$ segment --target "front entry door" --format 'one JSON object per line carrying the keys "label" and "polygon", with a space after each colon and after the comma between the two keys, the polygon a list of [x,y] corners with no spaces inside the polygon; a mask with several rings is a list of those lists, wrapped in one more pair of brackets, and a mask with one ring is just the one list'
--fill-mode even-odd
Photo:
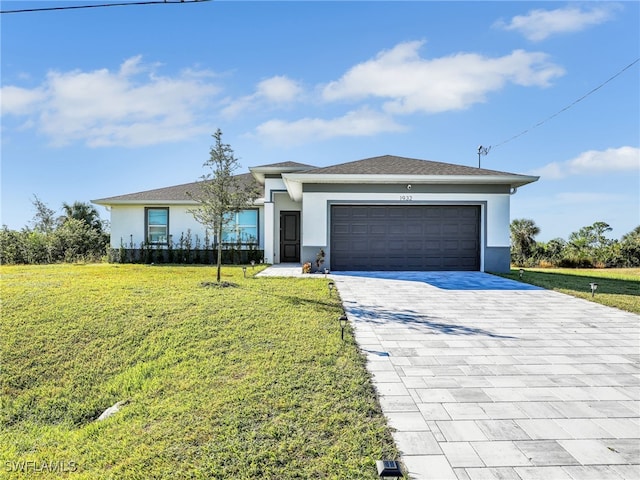
{"label": "front entry door", "polygon": [[280,215],[280,262],[285,263],[296,262],[300,262],[300,211],[282,211]]}

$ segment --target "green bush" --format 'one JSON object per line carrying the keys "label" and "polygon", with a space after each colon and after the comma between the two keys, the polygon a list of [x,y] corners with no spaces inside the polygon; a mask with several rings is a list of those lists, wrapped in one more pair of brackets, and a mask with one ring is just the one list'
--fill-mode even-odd
{"label": "green bush", "polygon": [[10,230],[5,225],[0,232],[0,264],[45,264],[67,262],[89,262],[100,261],[103,257],[108,240],[108,236],[87,225],[84,221],[73,219],[68,219],[56,229],[50,232],[44,232],[26,229],[19,231]]}

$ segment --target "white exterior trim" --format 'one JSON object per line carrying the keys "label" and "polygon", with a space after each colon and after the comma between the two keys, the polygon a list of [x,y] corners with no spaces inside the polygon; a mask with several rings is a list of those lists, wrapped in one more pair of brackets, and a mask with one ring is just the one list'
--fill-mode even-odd
{"label": "white exterior trim", "polygon": [[536,181],[539,177],[516,175],[421,175],[375,175],[371,174],[363,175],[327,174],[298,173],[283,173],[282,178],[292,198],[297,201],[302,201],[304,183],[319,184],[438,184],[475,185],[480,184],[509,185],[513,188]]}

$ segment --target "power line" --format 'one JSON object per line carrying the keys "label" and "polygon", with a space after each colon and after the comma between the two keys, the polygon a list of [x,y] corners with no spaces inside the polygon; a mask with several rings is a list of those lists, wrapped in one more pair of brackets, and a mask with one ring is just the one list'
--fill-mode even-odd
{"label": "power line", "polygon": [[[564,112],[571,108],[578,103],[585,99],[632,67],[633,66],[640,61],[640,58],[638,58],[605,81],[570,104],[566,106],[557,112],[527,129],[495,145],[488,147],[488,149],[494,148],[494,149],[507,143],[519,137],[544,124]],[[484,155],[488,154],[488,150],[487,151]]]}
{"label": "power line", "polygon": [[111,3],[99,4],[77,5],[69,6],[47,7],[12,10],[4,10],[0,11],[0,14],[15,13],[23,13],[45,11],[67,10],[74,9],[100,8],[104,7],[121,6],[143,5],[160,4],[194,3],[210,1],[211,0],[148,0],[146,1],[139,1],[123,3]]}

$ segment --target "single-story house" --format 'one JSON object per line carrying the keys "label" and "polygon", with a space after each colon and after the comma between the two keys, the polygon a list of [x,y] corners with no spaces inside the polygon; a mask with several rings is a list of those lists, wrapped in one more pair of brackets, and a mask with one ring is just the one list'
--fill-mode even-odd
{"label": "single-story house", "polygon": [[[256,181],[263,195],[255,201],[253,207],[237,214],[223,235],[223,242],[252,242],[261,250],[267,263],[294,263],[313,262],[321,249],[325,255],[323,267],[332,270],[373,270],[508,271],[510,264],[510,199],[519,187],[537,181],[536,177],[431,161],[386,155],[320,168],[295,162],[285,162],[248,168],[250,172],[240,176],[243,181]],[[190,195],[199,185],[195,183],[94,200],[93,203],[107,207],[111,216],[111,247],[116,249],[127,243],[151,243],[162,248],[188,231],[201,240],[211,235],[188,212],[198,205]]]}

